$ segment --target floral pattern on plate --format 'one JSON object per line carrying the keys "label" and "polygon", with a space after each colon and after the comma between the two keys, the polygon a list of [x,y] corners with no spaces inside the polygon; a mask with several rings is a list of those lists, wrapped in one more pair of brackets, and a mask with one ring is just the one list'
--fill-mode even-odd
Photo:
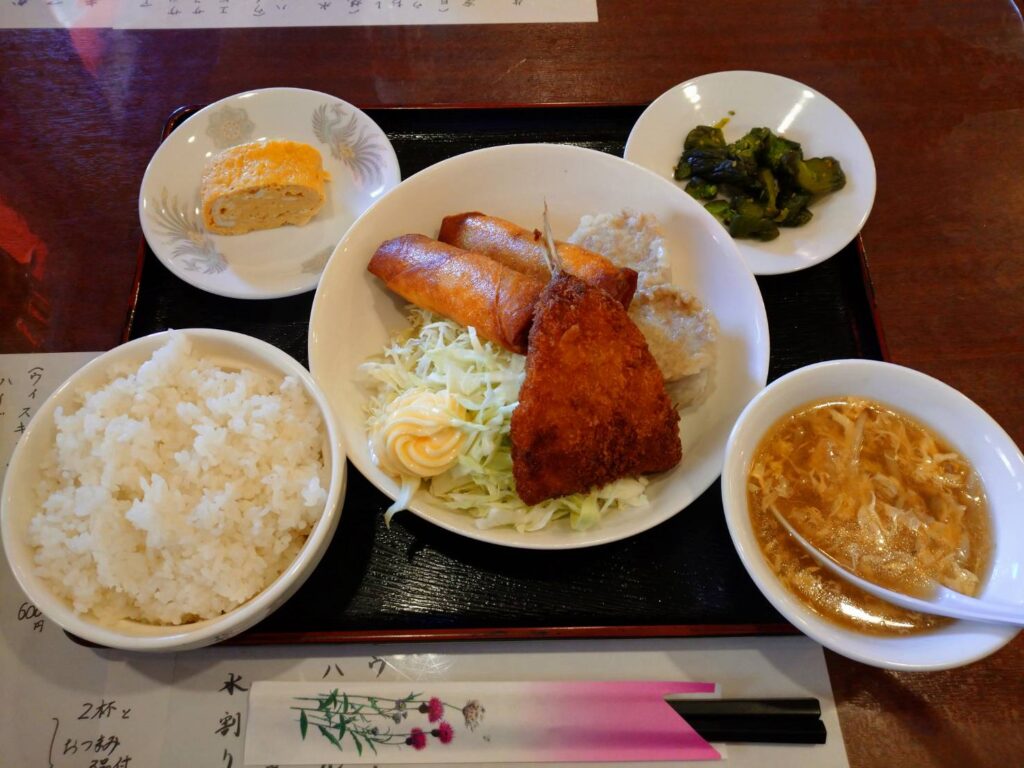
{"label": "floral pattern on plate", "polygon": [[227,263],[201,224],[198,214],[198,205],[187,207],[180,205],[176,196],[170,198],[166,188],[162,188],[160,200],[150,209],[150,216],[160,232],[167,240],[171,249],[170,257],[180,265],[183,270],[209,275],[218,274],[227,269]]}
{"label": "floral pattern on plate", "polygon": [[333,157],[345,163],[352,171],[357,184],[372,186],[379,184],[384,164],[383,148],[361,122],[357,113],[346,114],[344,106],[340,104],[322,104],[315,109],[312,116],[312,128],[320,142],[329,146]]}
{"label": "floral pattern on plate", "polygon": [[210,137],[218,149],[225,149],[248,141],[252,136],[255,126],[245,109],[226,104],[210,114],[205,134]]}
{"label": "floral pattern on plate", "polygon": [[301,272],[309,274],[320,274],[323,270],[334,249],[333,247],[327,247],[322,251],[309,259],[301,263]]}

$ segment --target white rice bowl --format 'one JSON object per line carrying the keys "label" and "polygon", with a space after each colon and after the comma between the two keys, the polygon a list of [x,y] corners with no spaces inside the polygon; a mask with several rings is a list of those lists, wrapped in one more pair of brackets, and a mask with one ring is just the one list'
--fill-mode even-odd
{"label": "white rice bowl", "polygon": [[[67,629],[95,642],[144,649],[203,645],[231,635],[260,620],[295,591],[322,556],[336,526],[345,459],[329,407],[304,368],[281,351],[255,339],[223,331],[197,329],[145,337],[113,350],[79,371],[42,406],[15,451],[4,487],[3,526],[5,551],[20,584],[42,610]],[[142,644],[119,643],[117,633],[125,631],[143,638]]]}

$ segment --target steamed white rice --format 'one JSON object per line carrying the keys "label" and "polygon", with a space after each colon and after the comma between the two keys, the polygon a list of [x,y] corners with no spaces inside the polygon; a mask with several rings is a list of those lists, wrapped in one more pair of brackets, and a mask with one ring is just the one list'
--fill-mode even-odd
{"label": "steamed white rice", "polygon": [[324,421],[312,400],[295,377],[276,378],[251,370],[226,370],[192,352],[186,332],[179,332],[139,368],[115,372],[116,378],[99,390],[78,394],[74,407],[55,411],[56,442],[43,467],[38,490],[40,509],[29,525],[37,573],[78,612],[109,621],[125,618],[157,624],[176,624],[217,616],[240,605],[270,584],[293,561],[324,508],[329,475],[324,463]]}

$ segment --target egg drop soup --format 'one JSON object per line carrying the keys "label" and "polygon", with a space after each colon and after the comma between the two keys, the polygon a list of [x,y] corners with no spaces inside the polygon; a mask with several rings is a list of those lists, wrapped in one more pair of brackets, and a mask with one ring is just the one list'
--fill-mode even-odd
{"label": "egg drop soup", "polygon": [[911,612],[875,598],[823,569],[786,531],[774,516],[776,511],[815,546],[864,579],[907,594],[926,596],[930,579],[967,595],[976,596],[989,566],[991,546],[990,526],[983,489],[971,465],[945,442],[918,423],[874,401],[852,398],[810,403],[776,423],[755,450],[748,479],[748,505],[755,535],[766,559],[788,590],[820,615],[836,623],[877,635],[901,635],[925,631],[951,622],[947,619]]}

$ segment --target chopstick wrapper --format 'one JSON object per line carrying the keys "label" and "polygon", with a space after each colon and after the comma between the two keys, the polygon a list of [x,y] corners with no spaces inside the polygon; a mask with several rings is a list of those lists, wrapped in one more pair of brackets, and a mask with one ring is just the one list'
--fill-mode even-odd
{"label": "chopstick wrapper", "polygon": [[255,682],[250,689],[244,753],[246,765],[265,765],[532,762],[605,762],[711,760],[720,759],[720,755],[669,706],[664,697],[676,694],[716,694],[715,683],[614,681],[610,682],[486,682],[482,683],[408,682],[354,683],[337,686],[312,682]]}

